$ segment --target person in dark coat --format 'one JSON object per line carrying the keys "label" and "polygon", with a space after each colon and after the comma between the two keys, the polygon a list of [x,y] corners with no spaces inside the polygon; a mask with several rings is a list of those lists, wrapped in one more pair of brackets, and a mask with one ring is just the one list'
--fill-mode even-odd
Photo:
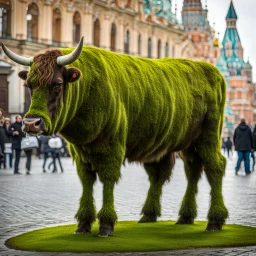
{"label": "person in dark coat", "polygon": [[253,162],[252,166],[252,170],[254,170],[255,164],[255,157],[254,153],[256,150],[256,123],[255,126],[253,130],[253,153],[252,151],[251,155]]}
{"label": "person in dark coat", "polygon": [[235,149],[238,153],[238,157],[237,164],[235,168],[236,174],[240,168],[241,162],[244,160],[245,171],[247,175],[251,173],[250,168],[250,154],[253,150],[253,140],[251,128],[245,123],[245,119],[241,119],[241,122],[235,130],[233,138]]}
{"label": "person in dark coat", "polygon": [[233,144],[231,140],[230,141],[230,137],[228,137],[226,142],[225,143],[225,144],[227,151],[228,158],[230,155],[230,153],[233,154],[232,152],[232,148]]}
{"label": "person in dark coat", "polygon": [[15,159],[14,170],[14,174],[20,174],[19,170],[19,166],[21,151],[21,141],[24,136],[25,138],[25,134],[22,131],[22,117],[21,115],[17,115],[16,118],[16,122],[12,123],[9,127],[8,130],[8,134],[12,135],[12,147],[15,152]]}

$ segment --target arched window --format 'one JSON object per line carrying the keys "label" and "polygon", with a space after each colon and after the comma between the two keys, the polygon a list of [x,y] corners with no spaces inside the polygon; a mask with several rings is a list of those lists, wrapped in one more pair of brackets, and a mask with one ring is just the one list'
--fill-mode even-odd
{"label": "arched window", "polygon": [[116,51],[116,35],[117,29],[115,23],[112,23],[111,30],[111,43],[110,47],[111,51]]}
{"label": "arched window", "polygon": [[0,37],[5,37],[3,38],[10,37],[11,35],[11,5],[9,0],[5,1],[6,0],[0,0]]}
{"label": "arched window", "polygon": [[138,54],[141,55],[141,34],[139,34],[138,37]]}
{"label": "arched window", "polygon": [[38,21],[39,13],[38,6],[34,3],[33,3],[29,5],[27,11],[27,39],[30,40],[38,40]]}
{"label": "arched window", "polygon": [[148,58],[152,58],[152,41],[150,37],[148,40]]}
{"label": "arched window", "polygon": [[98,47],[100,46],[100,22],[98,18],[97,18],[94,23],[94,27],[93,38],[93,44]]}
{"label": "arched window", "polygon": [[81,17],[79,13],[79,12],[76,11],[74,14],[73,19],[73,42],[75,43],[79,43],[79,42],[81,35],[80,31],[81,27],[80,25],[81,23]]}
{"label": "arched window", "polygon": [[53,15],[53,28],[52,33],[53,33],[52,35],[53,45],[57,45],[56,46],[60,45],[61,41],[61,13],[59,9],[57,7],[55,10],[54,8]]}
{"label": "arched window", "polygon": [[129,30],[127,30],[125,35],[124,42],[124,52],[127,54],[129,54],[130,38],[130,34]]}
{"label": "arched window", "polygon": [[165,57],[169,57],[169,47],[168,42],[166,42],[165,49]]}
{"label": "arched window", "polygon": [[158,46],[157,57],[160,58],[161,58],[161,40],[158,40]]}

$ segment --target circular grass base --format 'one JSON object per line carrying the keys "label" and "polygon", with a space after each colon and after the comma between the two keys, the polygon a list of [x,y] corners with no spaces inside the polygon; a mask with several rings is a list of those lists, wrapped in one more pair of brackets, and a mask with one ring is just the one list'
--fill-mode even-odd
{"label": "circular grass base", "polygon": [[198,221],[191,225],[175,225],[175,221],[161,221],[154,223],[138,223],[134,221],[119,221],[115,227],[114,236],[107,238],[98,237],[98,223],[95,223],[92,228],[92,233],[86,234],[74,234],[77,224],[45,228],[22,234],[6,241],[6,246],[13,249],[30,251],[51,252],[136,252],[159,251],[179,249],[210,247],[226,247],[241,246],[256,245],[256,228],[237,225],[224,225],[222,231],[210,232],[205,231],[207,223],[202,221]]}

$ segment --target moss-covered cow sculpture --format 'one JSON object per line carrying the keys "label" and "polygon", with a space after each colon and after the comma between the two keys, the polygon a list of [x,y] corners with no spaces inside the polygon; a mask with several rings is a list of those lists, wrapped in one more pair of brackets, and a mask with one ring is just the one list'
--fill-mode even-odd
{"label": "moss-covered cow sculpture", "polygon": [[[142,209],[140,222],[155,222],[161,214],[160,200],[163,184],[169,181],[175,161],[174,152],[180,151],[184,164],[188,185],[179,212],[178,224],[192,224],[197,215],[196,200],[198,182],[203,170],[211,187],[211,198],[208,216],[208,231],[220,230],[228,215],[222,196],[222,183],[226,162],[220,151],[220,139],[223,121],[223,114],[225,102],[225,82],[218,70],[211,64],[200,61],[167,58],[154,60],[129,56],[91,47],[83,47],[83,38],[76,49],[68,48],[48,51],[35,57],[27,58],[15,54],[3,45],[3,50],[13,61],[30,67],[30,71],[22,71],[18,74],[25,82],[25,86],[30,89],[32,102],[24,120],[23,130],[32,135],[60,133],[69,143],[70,151],[76,163],[77,169],[83,188],[80,204],[76,217],[78,221],[77,233],[88,233],[97,216],[99,220],[99,236],[111,236],[118,217],[114,208],[114,186],[119,181],[121,165],[125,160],[142,163],[149,177],[150,185],[146,200]],[[103,184],[103,205],[97,215],[93,197],[93,186],[96,180],[96,175]]]}

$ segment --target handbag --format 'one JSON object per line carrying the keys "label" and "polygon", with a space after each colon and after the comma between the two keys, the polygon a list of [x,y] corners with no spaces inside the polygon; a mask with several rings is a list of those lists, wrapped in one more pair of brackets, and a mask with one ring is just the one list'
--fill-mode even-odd
{"label": "handbag", "polygon": [[38,148],[39,146],[37,137],[33,136],[28,136],[27,134],[27,136],[22,138],[21,143],[21,149],[25,151],[28,150],[35,148]]}
{"label": "handbag", "polygon": [[48,142],[49,147],[53,149],[60,149],[62,146],[62,142],[60,138],[58,137],[52,137],[54,138],[50,138]]}
{"label": "handbag", "polygon": [[7,154],[12,154],[12,143],[4,143],[4,153]]}

